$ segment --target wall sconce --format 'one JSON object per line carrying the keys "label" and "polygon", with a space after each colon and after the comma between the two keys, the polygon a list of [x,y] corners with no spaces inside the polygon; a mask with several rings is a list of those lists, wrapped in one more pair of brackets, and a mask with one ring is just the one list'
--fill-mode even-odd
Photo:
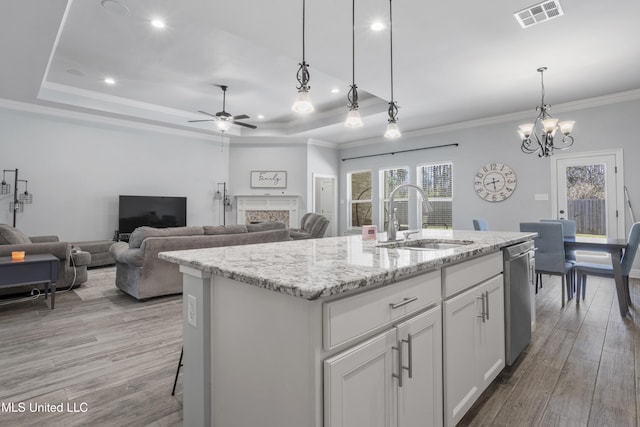
{"label": "wall sconce", "polygon": [[[223,203],[221,204],[223,211],[223,225],[226,225],[226,212],[232,211],[231,198],[227,191],[226,182],[221,183],[217,183],[217,190],[214,195],[214,200],[219,200]],[[219,190],[222,185],[222,192]]]}

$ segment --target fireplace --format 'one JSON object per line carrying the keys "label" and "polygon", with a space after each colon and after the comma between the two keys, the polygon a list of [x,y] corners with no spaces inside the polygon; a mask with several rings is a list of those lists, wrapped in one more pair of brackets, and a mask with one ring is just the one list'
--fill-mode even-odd
{"label": "fireplace", "polygon": [[265,222],[274,221],[280,221],[289,224],[290,211],[286,210],[245,210],[245,224]]}
{"label": "fireplace", "polygon": [[284,222],[291,228],[295,228],[299,227],[299,196],[281,195],[246,195],[242,196],[236,196],[237,224],[246,224],[270,221],[280,221]]}

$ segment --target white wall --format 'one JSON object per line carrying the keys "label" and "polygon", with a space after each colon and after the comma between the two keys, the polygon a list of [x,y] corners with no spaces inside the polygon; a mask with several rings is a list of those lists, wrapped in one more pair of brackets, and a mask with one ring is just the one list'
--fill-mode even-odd
{"label": "white wall", "polygon": [[[313,203],[313,174],[329,175],[338,177],[339,171],[337,156],[337,150],[327,143],[303,139],[289,139],[284,141],[280,138],[270,138],[266,137],[257,142],[251,139],[234,138],[230,144],[229,167],[229,186],[232,196],[241,195],[263,194],[282,195],[295,195],[300,197],[300,216],[306,212],[311,211]],[[255,189],[250,186],[250,171],[258,171],[279,170],[287,172],[287,188],[281,189]],[[227,223],[236,223],[236,211],[234,206],[232,211],[227,217]]]}
{"label": "white wall", "polygon": [[[551,183],[550,160],[522,153],[516,131],[517,126],[526,121],[514,120],[500,123],[430,134],[372,146],[365,146],[341,150],[339,154],[341,158],[454,143],[460,143],[458,147],[442,148],[340,162],[340,232],[346,229],[347,222],[346,197],[346,172],[373,168],[373,195],[377,194],[377,173],[380,168],[408,165],[415,181],[415,166],[428,162],[453,161],[454,177],[453,229],[472,229],[472,219],[479,216],[487,219],[491,230],[519,231],[519,222],[536,221],[542,218],[557,218],[556,213],[551,211]],[[552,112],[556,118],[577,120],[574,131],[575,145],[563,153],[591,152],[610,148],[622,148],[624,160],[624,183],[628,189],[636,220],[640,222],[640,168],[635,164],[640,157],[640,144],[636,135],[637,123],[640,116],[640,99],[585,108]],[[480,167],[489,162],[504,162],[513,168],[518,178],[517,188],[508,200],[498,203],[493,203],[482,200],[474,193],[473,176]],[[626,235],[632,223],[626,203],[624,210]],[[635,258],[633,276],[640,277],[640,257]],[[535,194],[549,194],[549,201],[535,200]],[[378,202],[374,200],[374,212],[378,210]],[[531,111],[530,122],[535,118],[535,112]],[[382,223],[374,215],[374,223]]]}
{"label": "white wall", "polygon": [[[454,208],[453,226],[457,229],[472,229],[472,219],[478,216],[486,218],[491,229],[517,231],[521,222],[557,216],[551,209],[551,201],[535,201],[535,194],[551,194],[550,160],[522,153],[516,130],[522,119],[499,123],[424,135],[381,144],[344,149],[338,155],[342,158],[455,143],[460,143],[458,147],[441,148],[340,162],[340,175],[342,182],[340,189],[340,230],[346,229],[347,219],[345,186],[346,172],[373,168],[374,194],[377,194],[377,170],[386,167],[409,166],[415,180],[415,167],[420,164],[442,161],[453,161],[454,175]],[[556,118],[576,120],[574,134],[576,141],[570,152],[598,151],[607,148],[622,148],[624,152],[624,181],[628,188],[636,219],[640,221],[640,169],[634,165],[640,157],[640,145],[635,131],[640,113],[640,99],[570,111],[553,111]],[[489,162],[504,162],[513,168],[518,177],[517,187],[513,195],[504,202],[496,203],[487,202],[476,196],[473,186],[473,176],[480,167]],[[630,215],[625,210],[627,231],[631,223]],[[535,111],[531,111],[530,121],[535,118]],[[377,200],[373,209],[377,211]]]}
{"label": "white wall", "polygon": [[[19,169],[19,178],[28,180],[29,190],[34,196],[33,204],[25,206],[24,213],[18,214],[17,227],[29,235],[54,234],[67,241],[111,239],[118,225],[118,196],[122,194],[135,195],[187,196],[187,221],[188,225],[205,224],[218,224],[217,206],[213,199],[215,183],[227,180],[228,149],[221,150],[220,142],[203,136],[176,132],[168,133],[152,126],[134,127],[121,121],[109,120],[91,120],[89,115],[69,115],[49,114],[49,110],[38,108],[37,112],[19,111],[0,104],[0,169]],[[0,222],[11,224],[13,216],[8,212],[9,197],[0,198]],[[13,173],[6,177],[13,180]]]}

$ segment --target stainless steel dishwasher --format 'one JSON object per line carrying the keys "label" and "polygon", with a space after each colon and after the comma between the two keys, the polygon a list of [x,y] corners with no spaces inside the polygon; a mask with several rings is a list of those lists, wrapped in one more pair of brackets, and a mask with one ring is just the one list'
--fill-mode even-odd
{"label": "stainless steel dishwasher", "polygon": [[510,367],[531,339],[531,325],[532,315],[531,286],[533,275],[532,268],[535,250],[533,240],[503,248],[504,268],[505,322],[506,364]]}

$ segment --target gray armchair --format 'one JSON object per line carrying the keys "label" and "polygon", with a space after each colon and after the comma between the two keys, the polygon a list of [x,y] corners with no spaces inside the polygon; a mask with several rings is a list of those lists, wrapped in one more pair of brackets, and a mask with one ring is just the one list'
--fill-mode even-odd
{"label": "gray armchair", "polygon": [[[58,289],[62,289],[71,286],[72,284],[76,286],[87,281],[87,273],[86,266],[90,261],[90,256],[87,252],[72,253],[71,243],[67,242],[60,242],[57,236],[37,236],[29,237],[17,229],[6,224],[0,224],[0,256],[11,256],[11,251],[25,251],[26,255],[35,254],[50,254],[56,257],[60,260],[59,275],[56,285]],[[17,292],[23,292],[25,288],[4,288],[2,293],[7,294]]]}
{"label": "gray armchair", "polygon": [[322,238],[324,235],[329,224],[329,220],[325,217],[316,213],[305,213],[301,220],[301,227],[298,229],[290,229],[290,237],[295,240],[305,239]]}

